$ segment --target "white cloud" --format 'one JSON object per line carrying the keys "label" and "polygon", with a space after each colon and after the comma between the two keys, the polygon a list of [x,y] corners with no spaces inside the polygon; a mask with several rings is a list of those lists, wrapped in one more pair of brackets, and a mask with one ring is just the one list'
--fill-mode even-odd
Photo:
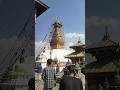
{"label": "white cloud", "polygon": [[5,47],[6,46],[13,44],[14,40],[15,42],[16,37],[12,37],[10,38],[4,38],[0,39],[0,47],[3,46]]}
{"label": "white cloud", "polygon": [[7,54],[10,49],[14,44],[14,42],[16,38],[17,37],[12,37],[10,38],[4,38],[0,39],[0,57],[2,58]]}
{"label": "white cloud", "polygon": [[40,42],[35,42],[35,47],[38,48],[44,46],[45,42],[39,41]]}
{"label": "white cloud", "polygon": [[41,52],[41,48],[45,47],[45,49],[49,49],[50,47],[49,48],[49,43],[40,41],[36,42],[35,43],[35,56],[36,56]]}
{"label": "white cloud", "polygon": [[73,33],[69,32],[71,33],[66,33],[65,36],[67,38],[76,38],[77,37],[84,38],[85,35],[83,34],[77,33],[75,32]]}
{"label": "white cloud", "polygon": [[65,36],[65,42],[72,43],[76,43],[79,39],[80,37],[81,42],[84,43],[85,43],[85,34],[81,33],[77,33],[75,32],[73,33],[69,32],[71,33],[66,33]]}
{"label": "white cloud", "polygon": [[71,31],[70,33],[66,33],[65,36],[65,48],[68,49],[69,49],[69,46],[73,45],[78,42],[78,41],[80,37],[81,42],[84,43],[85,43],[85,34],[81,33],[72,32],[74,33],[72,33]]}
{"label": "white cloud", "polygon": [[104,18],[96,16],[90,16],[92,17],[88,17],[86,20],[86,24],[87,28],[91,29],[89,28],[101,27],[105,27],[106,25],[110,27],[111,28],[120,28],[120,20],[111,18]]}
{"label": "white cloud", "polygon": [[97,16],[89,16],[91,17],[87,17],[86,20],[86,40],[92,41],[90,42],[92,43],[98,41],[96,40],[101,40],[102,39],[105,32],[105,27],[108,26],[108,30],[110,34],[112,40],[119,42],[120,42],[119,38],[117,37],[119,37],[120,23],[120,19],[110,18],[101,17]]}

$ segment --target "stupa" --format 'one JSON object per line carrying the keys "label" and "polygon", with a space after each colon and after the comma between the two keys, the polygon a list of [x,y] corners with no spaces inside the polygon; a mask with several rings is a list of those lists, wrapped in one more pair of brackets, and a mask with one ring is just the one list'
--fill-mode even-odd
{"label": "stupa", "polygon": [[45,52],[42,52],[39,56],[39,60],[36,62],[40,62],[43,68],[47,67],[46,66],[46,63],[47,59],[51,58],[52,60],[53,58],[54,64],[53,66],[55,67],[59,67],[59,71],[63,71],[62,70],[65,66],[68,61],[68,59],[64,57],[67,55],[71,53],[71,51],[65,49],[64,46],[64,40],[63,35],[61,31],[62,24],[61,23],[59,20],[56,20],[53,25],[53,30],[51,38],[49,43],[50,47],[51,48],[43,51]]}

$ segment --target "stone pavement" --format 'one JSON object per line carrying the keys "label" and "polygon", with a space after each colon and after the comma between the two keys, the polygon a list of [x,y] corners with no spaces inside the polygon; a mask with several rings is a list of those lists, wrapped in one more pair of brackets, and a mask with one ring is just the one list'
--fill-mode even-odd
{"label": "stone pavement", "polygon": [[[43,90],[43,87],[44,83],[41,78],[41,74],[35,73],[35,80],[36,78],[35,83],[35,88],[36,86],[35,90]],[[85,76],[81,74],[79,76],[81,79],[83,83],[83,87],[84,89],[82,90],[85,90],[85,83],[84,79],[85,81]],[[59,90],[59,84],[57,84],[55,88],[52,90]],[[60,77],[62,76],[62,73],[59,73],[55,76]]]}
{"label": "stone pavement", "polygon": [[[35,90],[43,90],[43,87],[44,83],[42,79],[41,80],[41,75],[40,75],[36,73],[35,76],[35,80],[36,78],[35,83]],[[57,84],[55,88],[52,90],[59,90],[59,84]]]}
{"label": "stone pavement", "polygon": [[[41,80],[36,80],[35,83],[36,81],[35,86],[35,90],[43,90],[43,81]],[[55,88],[52,90],[59,90],[59,84],[57,84]]]}

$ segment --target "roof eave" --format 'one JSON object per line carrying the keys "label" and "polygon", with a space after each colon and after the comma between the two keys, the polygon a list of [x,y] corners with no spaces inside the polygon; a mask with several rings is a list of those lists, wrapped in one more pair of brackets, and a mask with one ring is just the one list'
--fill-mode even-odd
{"label": "roof eave", "polygon": [[39,16],[49,8],[46,4],[43,3],[39,0],[35,0],[36,15],[38,17]]}

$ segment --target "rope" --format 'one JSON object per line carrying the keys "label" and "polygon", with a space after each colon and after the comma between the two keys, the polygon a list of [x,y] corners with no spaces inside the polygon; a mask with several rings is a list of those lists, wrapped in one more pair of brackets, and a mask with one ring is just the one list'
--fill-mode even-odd
{"label": "rope", "polygon": [[46,42],[44,46],[42,48],[41,46],[37,49],[39,50],[40,48],[40,52],[38,52],[38,57],[40,53],[41,54],[43,52],[47,45],[47,43],[50,43],[51,38],[54,31],[53,26],[51,26],[52,30],[50,29],[43,39],[42,41],[43,42],[41,43]]}

